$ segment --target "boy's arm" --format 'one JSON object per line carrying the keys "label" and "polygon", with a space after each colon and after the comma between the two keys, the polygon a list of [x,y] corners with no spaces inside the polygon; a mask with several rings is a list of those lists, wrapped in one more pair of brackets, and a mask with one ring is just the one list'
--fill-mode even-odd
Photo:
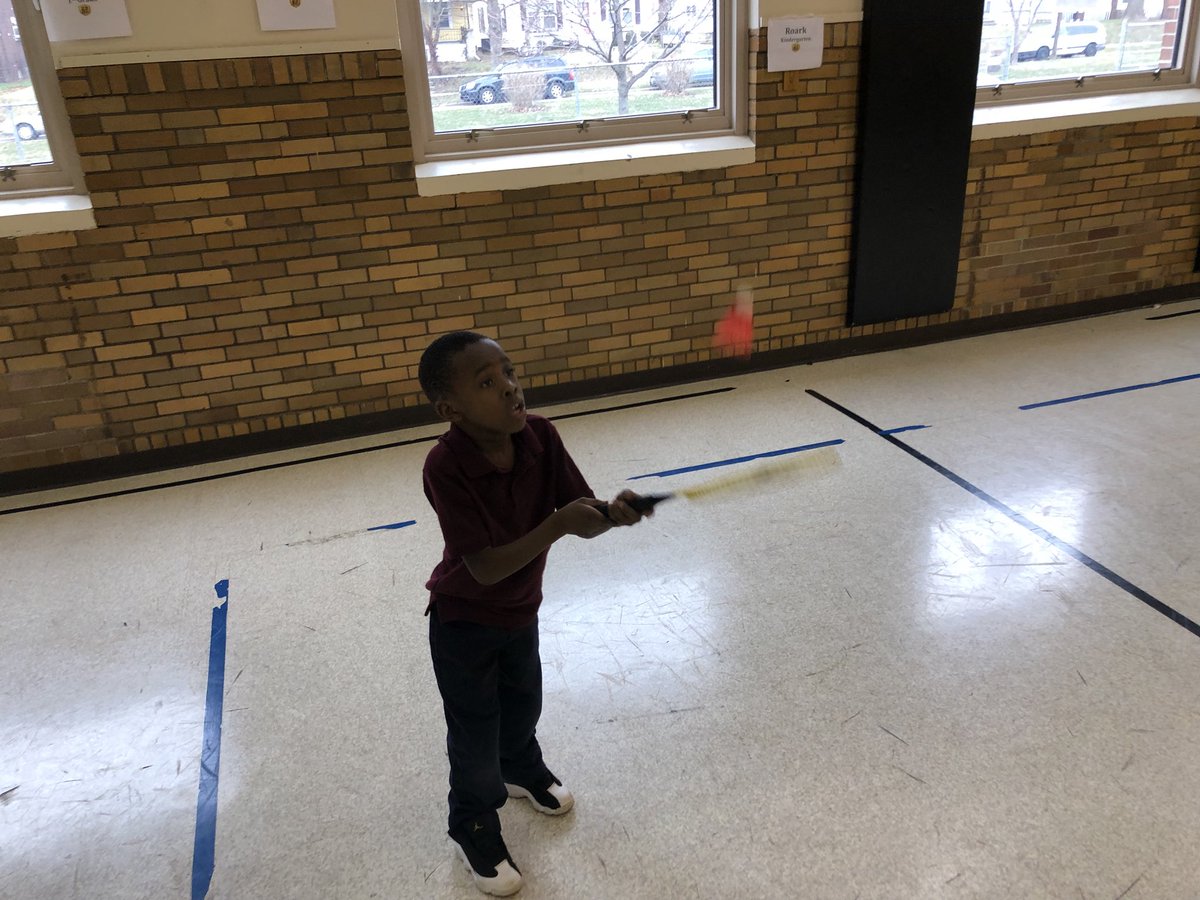
{"label": "boy's arm", "polygon": [[608,530],[614,524],[595,508],[596,501],[589,498],[581,498],[555,511],[530,532],[514,541],[499,547],[490,547],[462,558],[474,579],[484,585],[492,585],[517,572],[562,537],[569,534],[585,538],[592,538]]}

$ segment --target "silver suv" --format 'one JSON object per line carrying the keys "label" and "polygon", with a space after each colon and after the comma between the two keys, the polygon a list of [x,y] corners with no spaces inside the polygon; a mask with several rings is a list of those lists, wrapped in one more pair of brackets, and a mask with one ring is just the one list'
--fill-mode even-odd
{"label": "silver suv", "polygon": [[[1065,57],[1081,54],[1090,57],[1105,47],[1106,32],[1102,25],[1089,22],[1063,22],[1060,29],[1056,56]],[[1022,43],[1018,52],[1018,60],[1022,61],[1031,59],[1044,60],[1049,59],[1054,45],[1054,26],[1038,26],[1031,30]]]}

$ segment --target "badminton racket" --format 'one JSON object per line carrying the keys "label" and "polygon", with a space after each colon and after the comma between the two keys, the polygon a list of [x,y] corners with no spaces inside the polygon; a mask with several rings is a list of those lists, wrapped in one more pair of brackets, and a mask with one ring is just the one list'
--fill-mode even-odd
{"label": "badminton racket", "polygon": [[[628,503],[641,514],[650,511],[660,503],[672,499],[681,498],[690,501],[708,500],[712,497],[734,492],[759,489],[766,483],[787,477],[813,476],[825,473],[839,466],[841,461],[836,449],[831,446],[797,454],[788,458],[757,465],[725,476],[714,478],[694,486],[671,492],[643,494]],[[607,516],[608,503],[594,507]]]}

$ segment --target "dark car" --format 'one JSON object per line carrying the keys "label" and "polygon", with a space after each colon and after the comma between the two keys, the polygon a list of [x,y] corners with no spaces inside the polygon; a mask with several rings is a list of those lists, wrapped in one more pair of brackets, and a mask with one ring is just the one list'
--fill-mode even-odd
{"label": "dark car", "polygon": [[507,100],[503,85],[503,75],[533,70],[546,69],[544,98],[555,99],[575,90],[575,76],[562,58],[547,56],[535,56],[504,64],[497,71],[482,75],[460,86],[460,101],[479,104],[490,104]]}
{"label": "dark car", "polygon": [[[712,49],[703,49],[695,57],[681,58],[669,58],[664,62],[668,65],[672,64],[688,66],[686,87],[711,86],[714,82],[714,54]],[[656,89],[664,89],[672,79],[665,65],[661,64],[651,74],[649,82],[650,87]]]}

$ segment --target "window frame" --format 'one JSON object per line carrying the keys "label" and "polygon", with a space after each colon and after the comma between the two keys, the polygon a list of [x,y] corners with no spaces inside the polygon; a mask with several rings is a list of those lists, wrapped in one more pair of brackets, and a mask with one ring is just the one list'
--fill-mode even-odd
{"label": "window frame", "polygon": [[[415,164],[497,159],[516,154],[536,154],[550,156],[557,152],[583,150],[594,154],[597,148],[611,147],[613,161],[627,158],[624,148],[631,144],[640,145],[709,138],[746,137],[748,133],[748,0],[714,0],[714,42],[717,57],[714,88],[717,101],[714,109],[594,120],[436,134],[434,128],[424,44],[421,40],[421,4],[412,0],[396,0]],[[416,46],[416,52],[403,52],[403,48]]]}
{"label": "window frame", "polygon": [[20,40],[30,72],[30,78],[45,128],[52,159],[49,163],[24,164],[10,167],[16,180],[0,182],[0,200],[15,200],[55,194],[87,195],[82,168],[61,90],[48,36],[42,16],[29,0],[13,0],[13,8],[21,36]]}
{"label": "window frame", "polygon": [[1009,105],[1123,95],[1170,90],[1182,90],[1197,87],[1200,80],[1200,55],[1197,51],[1200,40],[1200,15],[1197,8],[1200,4],[1191,0],[1184,0],[1182,7],[1182,26],[1178,30],[1175,55],[1178,65],[1173,69],[1066,77],[1061,79],[987,84],[976,87],[976,108],[994,108]]}

